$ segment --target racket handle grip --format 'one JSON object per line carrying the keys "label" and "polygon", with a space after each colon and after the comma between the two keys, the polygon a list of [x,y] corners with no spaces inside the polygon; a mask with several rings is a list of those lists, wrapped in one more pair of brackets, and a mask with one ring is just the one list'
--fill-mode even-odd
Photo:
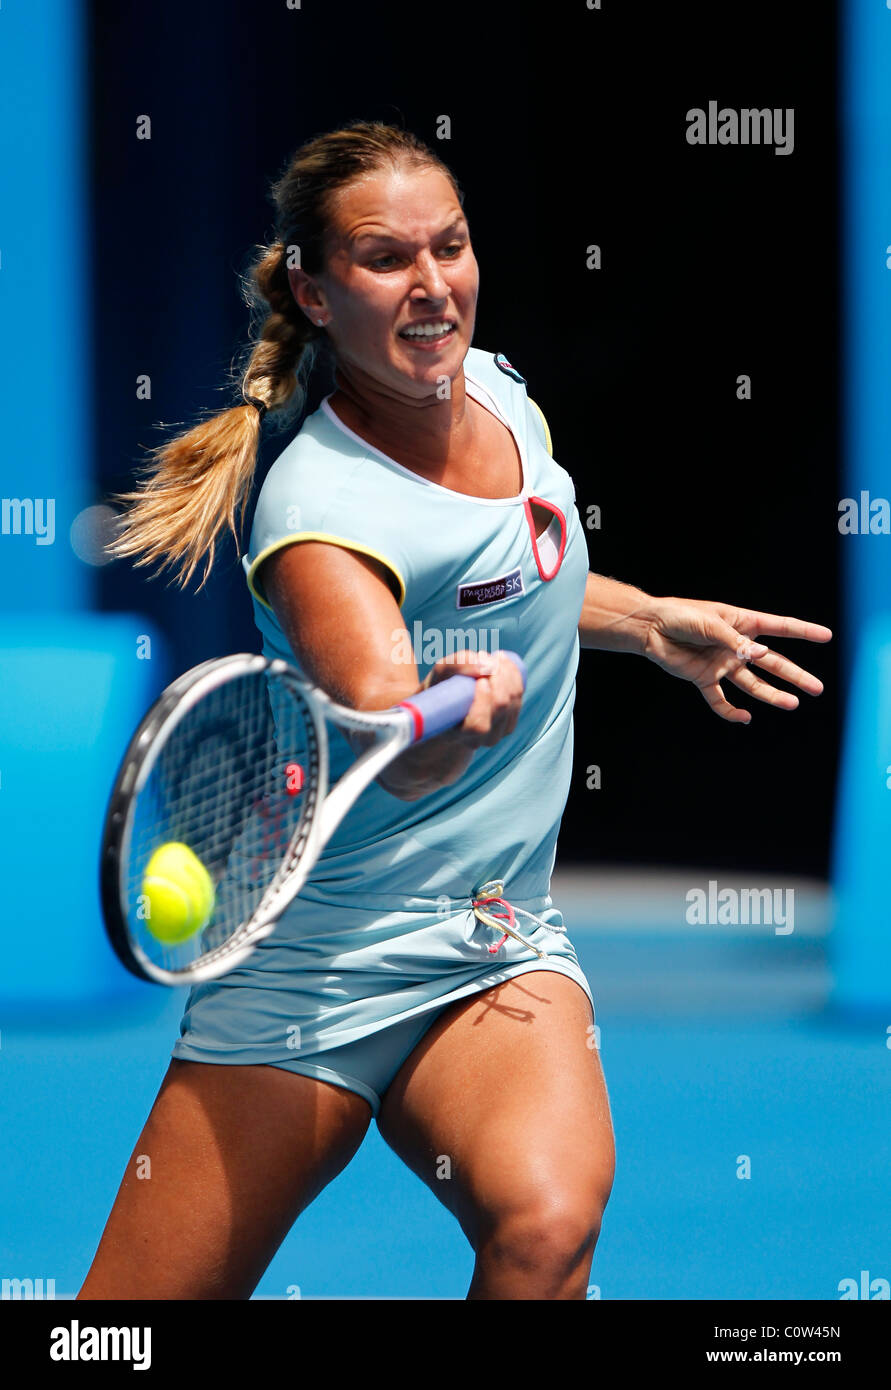
{"label": "racket handle grip", "polygon": [[[474,677],[457,674],[400,703],[400,707],[412,716],[414,728],[413,743],[421,742],[456,726],[464,720],[473,703],[477,681]],[[524,690],[526,686],[527,670],[522,658],[514,652],[505,651],[501,654],[513,661],[521,676]]]}

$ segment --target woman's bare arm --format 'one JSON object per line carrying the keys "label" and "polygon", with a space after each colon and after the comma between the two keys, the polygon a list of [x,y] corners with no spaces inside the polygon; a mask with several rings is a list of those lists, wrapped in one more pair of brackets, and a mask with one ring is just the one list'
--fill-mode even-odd
{"label": "woman's bare arm", "polygon": [[710,601],[651,596],[633,586],[589,572],[579,625],[580,646],[643,654],[671,674],[694,683],[715,713],[729,722],[750,723],[752,715],[728,702],[720,682],[727,679],[758,700],[787,711],[798,707],[798,697],[763,680],[750,666],[790,683],[812,696],[822,693],[822,681],[758,640],[762,635],[824,643],[832,639],[831,629],[813,622]]}
{"label": "woman's bare arm", "polygon": [[[262,582],[269,601],[305,674],[337,701],[354,709],[385,709],[423,689],[414,659],[404,659],[410,647],[402,615],[390,586],[387,569],[375,559],[325,542],[305,541],[275,552],[262,566]],[[460,778],[478,746],[490,746],[514,729],[522,700],[522,683],[512,663],[494,654],[466,651],[438,662],[425,685],[435,683],[459,670],[478,679],[474,704],[462,725],[402,754],[378,779],[387,790],[403,800],[414,800]]]}

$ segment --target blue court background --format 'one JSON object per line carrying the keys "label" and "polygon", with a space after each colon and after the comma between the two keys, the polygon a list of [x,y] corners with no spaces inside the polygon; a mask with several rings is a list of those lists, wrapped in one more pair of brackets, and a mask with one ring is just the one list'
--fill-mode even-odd
{"label": "blue court background", "polygon": [[[84,192],[89,154],[83,110],[87,56],[77,8],[54,0],[4,5],[0,19],[0,158],[7,176],[2,204],[0,377],[4,403],[2,499],[54,499],[57,534],[51,546],[9,528],[0,538],[2,705],[0,724],[3,967],[0,1000],[0,1277],[54,1279],[58,1294],[74,1293],[86,1271],[122,1170],[163,1073],[183,1001],[124,978],[102,939],[94,871],[96,834],[111,776],[130,729],[172,672],[164,632],[145,616],[96,612],[95,578],[67,543],[71,518],[100,498],[92,472],[87,276],[69,275],[64,296],[47,268],[58,254],[61,231],[69,267],[88,260]],[[691,934],[678,929],[677,898],[657,883],[650,924],[642,923],[643,876],[603,908],[594,876],[568,922],[594,991],[618,1143],[618,1175],[592,1277],[603,1298],[836,1298],[842,1278],[891,1278],[890,1126],[891,933],[888,929],[891,733],[891,578],[887,537],[870,533],[845,546],[845,727],[831,896],[810,884],[808,921],[792,939]],[[891,235],[891,14],[880,4],[856,0],[843,7],[844,275],[844,494],[889,492],[891,325],[887,244]],[[462,1297],[471,1272],[471,1254],[452,1220],[372,1132],[354,1161],[298,1223],[258,1288],[258,1296],[285,1297],[297,1285],[303,1297]],[[53,323],[53,391],[43,409],[30,391],[26,364],[40,360],[48,323]],[[740,1154],[751,1157],[751,1179],[735,1175]]]}
{"label": "blue court background", "polygon": [[[796,932],[790,938],[723,928],[726,937],[666,928],[665,917],[677,915],[678,887],[658,879],[641,884],[650,897],[649,923],[630,938],[626,922],[635,902],[626,885],[604,897],[603,884],[575,880],[575,901],[588,897],[600,919],[597,928],[579,922],[572,929],[583,967],[596,987],[601,1048],[617,1136],[617,1176],[591,1278],[591,1296],[606,1299],[838,1299],[843,1279],[889,1277],[891,1053],[883,1026],[840,1019],[826,1003],[825,929],[829,905],[825,891],[812,884],[798,887]],[[127,1159],[159,1083],[178,1024],[182,998],[150,988],[126,1017],[79,1020],[33,1030],[14,1024],[3,1031],[0,1097],[5,1136],[0,1158],[0,1274],[55,1280],[57,1296],[73,1293],[82,1279]],[[373,1125],[354,1160],[299,1219],[259,1284],[256,1297],[349,1298],[463,1298],[472,1273],[472,1253],[453,1218],[386,1147]],[[751,1178],[736,1176],[742,1155],[750,1159]]]}

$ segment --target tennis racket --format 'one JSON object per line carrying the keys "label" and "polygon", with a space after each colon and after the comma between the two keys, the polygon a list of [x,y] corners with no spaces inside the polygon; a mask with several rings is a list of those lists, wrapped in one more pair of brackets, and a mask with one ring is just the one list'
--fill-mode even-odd
{"label": "tennis racket", "polygon": [[[165,690],[146,715],[127,748],[109,800],[101,846],[100,887],[105,926],[120,962],[141,979],[174,986],[214,979],[234,968],[274,929],[277,919],[298,893],[327,841],[366,787],[406,748],[461,724],[473,703],[476,679],[457,674],[385,711],[357,711],[336,703],[286,662],[245,653],[210,660],[186,672]],[[213,884],[212,901],[197,928],[183,940],[160,939],[146,887],[147,868],[158,849],[171,846],[197,857]],[[328,722],[346,733],[364,735],[365,748],[335,784],[329,787]],[[518,668],[526,685],[526,668],[517,654],[505,652]]]}

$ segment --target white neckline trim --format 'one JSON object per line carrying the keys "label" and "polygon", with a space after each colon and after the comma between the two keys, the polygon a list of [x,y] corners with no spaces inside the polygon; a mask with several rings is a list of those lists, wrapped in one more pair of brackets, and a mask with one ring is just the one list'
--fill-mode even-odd
{"label": "white neckline trim", "polygon": [[521,464],[522,486],[520,493],[506,498],[484,498],[450,489],[425,478],[404,466],[371,444],[340,420],[329,404],[333,391],[322,399],[321,408],[326,415],[338,428],[355,442],[419,484],[446,494],[454,498],[460,498],[482,505],[497,506],[522,505],[529,495],[527,488],[528,470],[526,456],[521,442],[490,391],[465,370],[465,389],[470,396],[496,416],[510,432],[516,445]]}

